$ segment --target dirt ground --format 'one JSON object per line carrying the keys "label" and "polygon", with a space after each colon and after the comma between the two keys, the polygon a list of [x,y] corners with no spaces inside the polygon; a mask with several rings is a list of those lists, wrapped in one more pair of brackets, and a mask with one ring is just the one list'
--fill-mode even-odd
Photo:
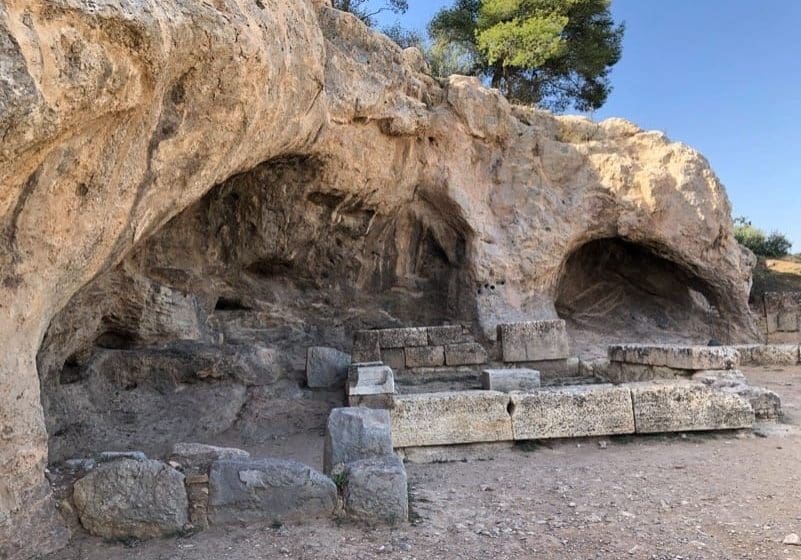
{"label": "dirt ground", "polygon": [[413,522],[397,529],[370,528],[343,521],[318,521],[302,526],[276,528],[268,526],[220,527],[186,538],[138,543],[108,543],[80,534],[69,547],[48,560],[132,560],[373,559],[519,559],[542,558],[575,559],[801,559],[801,547],[781,544],[786,535],[801,531],[801,368],[761,368],[745,370],[752,383],[769,387],[782,395],[786,416],[784,424],[760,426],[754,433],[697,434],[562,441],[538,445],[530,444],[500,451],[494,460],[407,466],[411,488]]}

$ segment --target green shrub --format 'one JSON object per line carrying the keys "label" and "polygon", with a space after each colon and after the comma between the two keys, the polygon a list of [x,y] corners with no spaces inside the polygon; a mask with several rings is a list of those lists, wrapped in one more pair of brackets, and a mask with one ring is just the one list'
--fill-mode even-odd
{"label": "green shrub", "polygon": [[746,247],[759,256],[771,258],[779,258],[787,256],[793,245],[786,236],[778,232],[773,232],[768,235],[762,230],[752,225],[750,221],[742,217],[734,219],[735,226],[734,231],[735,237],[740,244]]}

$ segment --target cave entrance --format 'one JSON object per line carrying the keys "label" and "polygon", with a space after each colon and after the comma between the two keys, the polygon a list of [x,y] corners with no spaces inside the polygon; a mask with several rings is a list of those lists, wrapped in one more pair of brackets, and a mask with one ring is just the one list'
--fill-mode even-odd
{"label": "cave entrance", "polygon": [[717,308],[714,293],[704,281],[685,267],[659,255],[649,247],[618,238],[607,238],[588,242],[571,253],[566,260],[556,291],[556,311],[566,322],[579,352],[586,354],[604,354],[604,347],[611,342],[706,344],[716,340],[727,342],[728,338]]}

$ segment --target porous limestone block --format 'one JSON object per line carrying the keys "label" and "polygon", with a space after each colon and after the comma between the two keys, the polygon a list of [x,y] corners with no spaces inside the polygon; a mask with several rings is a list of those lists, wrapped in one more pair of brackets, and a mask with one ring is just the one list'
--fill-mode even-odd
{"label": "porous limestone block", "polygon": [[380,332],[375,330],[364,330],[355,332],[353,346],[351,354],[353,363],[368,363],[381,361]]}
{"label": "porous limestone block", "polygon": [[510,401],[509,396],[503,393],[490,391],[462,391],[401,395],[396,397],[394,407],[390,412],[392,423],[392,441],[395,448],[412,447],[512,440],[512,424],[507,408]]}
{"label": "porous limestone block", "polygon": [[527,391],[539,389],[541,385],[540,371],[524,368],[518,368],[516,369],[491,369],[483,370],[481,376],[482,389],[502,392],[521,391]]}
{"label": "porous limestone block", "polygon": [[409,347],[405,348],[405,362],[407,368],[428,367],[436,367],[444,365],[445,361],[444,346],[421,346],[419,347]]}
{"label": "porous limestone block", "polygon": [[379,331],[380,335],[380,346],[382,349],[387,348],[399,348],[425,346],[428,344],[428,335],[425,328],[411,327],[407,328],[383,329]]}
{"label": "porous limestone block", "polygon": [[345,487],[343,493],[344,507],[349,516],[371,524],[395,525],[408,521],[408,484],[406,471],[402,460],[397,455],[391,454],[365,459],[349,463],[345,468]]}
{"label": "porous limestone block", "polygon": [[799,318],[797,313],[793,311],[783,311],[778,314],[777,324],[779,332],[797,332],[799,329]]}
{"label": "porous limestone block", "polygon": [[552,320],[550,321],[536,321],[502,324],[498,325],[497,330],[498,339],[502,349],[502,361],[507,362],[523,362],[557,360],[569,358],[569,344],[565,321],[561,320]]}
{"label": "porous limestone block", "polygon": [[745,345],[735,346],[740,358],[740,365],[745,366],[790,365],[795,365],[801,362],[801,350],[798,344],[782,344],[780,345],[770,344],[768,345]]}
{"label": "porous limestone block", "polygon": [[381,361],[394,370],[401,370],[406,368],[405,353],[403,348],[388,348],[381,350]]}
{"label": "porous limestone block", "polygon": [[355,461],[392,454],[392,445],[390,429],[390,416],[388,410],[381,410],[355,407],[333,409],[330,414],[326,425],[324,448],[324,472],[329,475],[336,465],[348,463]]}
{"label": "porous limestone block", "polygon": [[391,368],[380,363],[373,363],[369,364],[355,364],[349,369],[348,394],[352,396],[357,395],[367,395],[392,394],[395,392],[394,375]]}
{"label": "porous limestone block", "polygon": [[219,447],[197,443],[187,443],[181,442],[174,445],[170,454],[169,460],[180,464],[185,473],[190,473],[207,474],[209,468],[212,463],[218,460],[245,460],[250,459],[250,454],[246,451],[235,448],[231,448]]}
{"label": "porous limestone block", "polygon": [[716,389],[697,382],[686,381],[637,383],[630,384],[637,433],[650,433],[718,430],[751,428],[755,419],[753,408],[744,398],[723,389]]}
{"label": "porous limestone block", "polygon": [[587,385],[548,388],[526,393],[512,393],[512,424],[515,440],[542,439],[627,434],[634,434],[635,428],[630,392],[627,387],[610,385]]}
{"label": "porous limestone block", "polygon": [[452,326],[447,326],[427,327],[426,330],[428,337],[428,345],[433,346],[438,346],[452,344],[457,344],[464,341],[463,331],[461,325],[454,325]]}
{"label": "porous limestone block", "polygon": [[738,355],[736,350],[729,346],[695,346],[627,344],[629,345],[613,345],[608,347],[608,354],[611,362],[616,362],[664,367],[681,370],[704,370],[731,369],[737,366]]}
{"label": "porous limestone block", "polygon": [[451,344],[445,346],[445,364],[449,366],[472,365],[478,365],[487,363],[487,352],[481,344],[472,342],[467,343]]}
{"label": "porous limestone block", "polygon": [[691,370],[683,370],[675,369],[664,366],[637,364],[618,362],[610,362],[606,369],[604,377],[610,382],[617,383],[638,382],[665,379],[670,379],[685,378],[691,376],[694,372]]}
{"label": "porous limestone block", "polygon": [[343,388],[347,379],[349,367],[351,362],[351,356],[336,349],[325,347],[308,347],[307,352],[306,369],[307,385],[311,388]]}

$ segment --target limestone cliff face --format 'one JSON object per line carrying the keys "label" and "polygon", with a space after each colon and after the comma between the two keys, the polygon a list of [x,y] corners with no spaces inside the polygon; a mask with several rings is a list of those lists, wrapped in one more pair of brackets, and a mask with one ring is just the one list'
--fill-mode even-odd
{"label": "limestone cliff face", "polygon": [[[89,339],[103,333],[86,322],[67,329],[74,305],[117,310],[97,314],[97,324],[140,308],[135,320],[143,341],[162,315],[180,317],[188,309],[213,312],[214,302],[243,286],[218,268],[214,283],[202,283],[214,265],[236,262],[246,269],[291,277],[302,296],[304,286],[323,294],[331,287],[316,274],[327,261],[349,290],[374,289],[396,297],[383,299],[398,321],[446,319],[473,321],[490,338],[498,320],[554,317],[565,282],[572,255],[594,240],[615,239],[633,245],[677,269],[706,301],[711,319],[730,326],[728,338],[747,338],[753,333],[747,305],[751,262],[734,241],[727,194],[702,156],[688,147],[618,119],[598,123],[511,106],[498,93],[469,78],[432,79],[416,50],[403,51],[350,16],[314,0],[127,1],[123,0],[7,0],[0,4],[0,267],[0,337],[4,350],[0,363],[0,557],[21,558],[59,546],[64,539],[42,475],[48,446],[35,358],[50,323],[63,308],[47,339],[61,341],[43,360],[62,355],[83,327]],[[429,314],[405,312],[398,301],[407,289],[425,295],[430,287],[442,305]],[[209,342],[214,335],[190,313],[171,331]],[[115,277],[156,296],[121,303],[113,298]],[[214,186],[224,183],[219,193],[269,193],[268,198],[237,198],[226,211],[224,197],[197,202]],[[193,220],[199,236],[188,236],[183,263],[166,272]],[[240,229],[219,219],[236,215],[254,227]],[[204,233],[221,239],[201,246]],[[192,205],[191,209],[157,234],[172,218]]]}

